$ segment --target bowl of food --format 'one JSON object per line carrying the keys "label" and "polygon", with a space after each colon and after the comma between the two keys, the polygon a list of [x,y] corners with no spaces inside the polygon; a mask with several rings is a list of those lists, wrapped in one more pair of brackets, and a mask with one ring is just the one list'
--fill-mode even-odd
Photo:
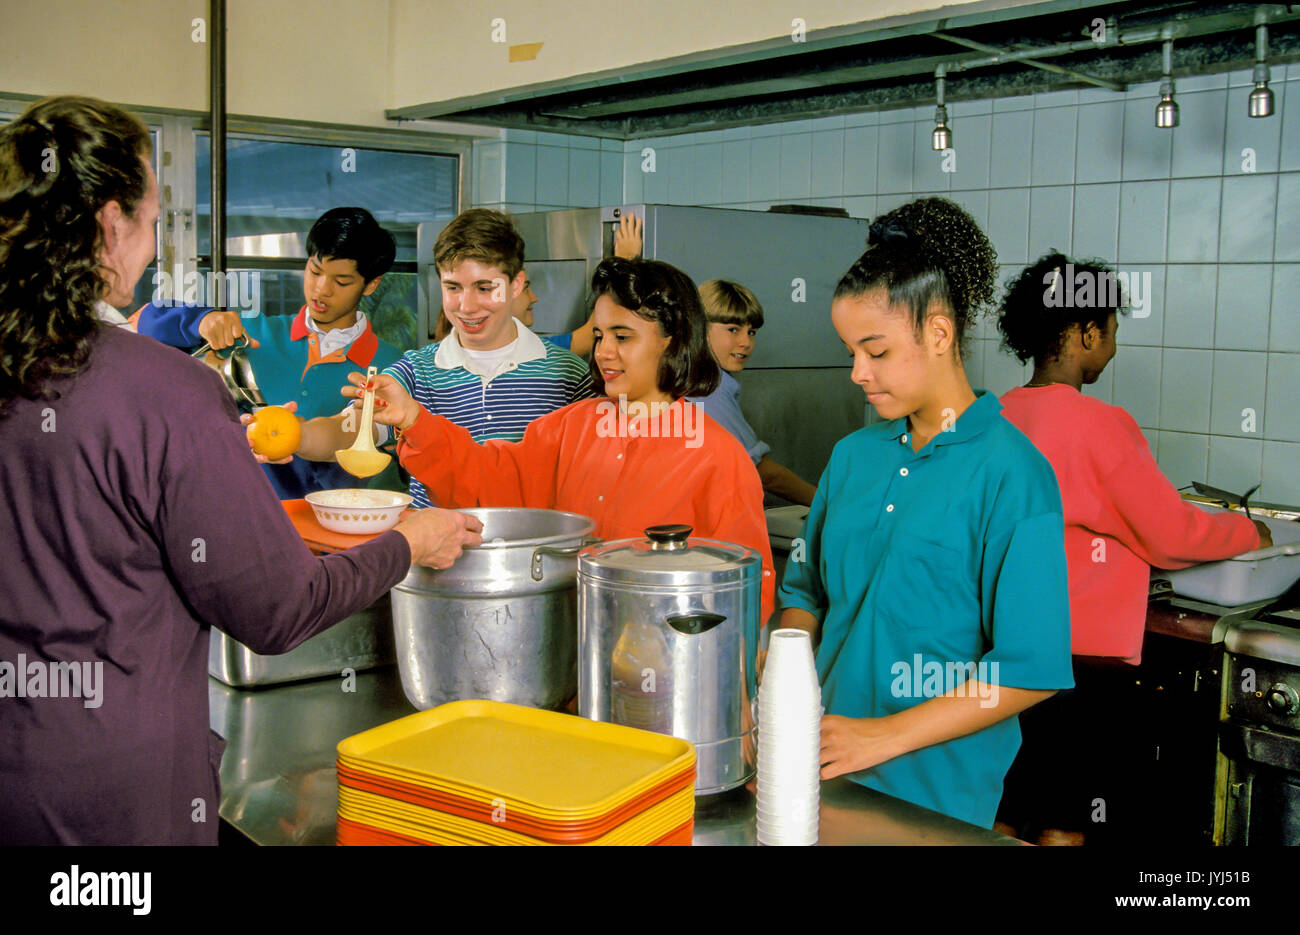
{"label": "bowl of food", "polygon": [[308,493],[305,498],[311,506],[317,520],[326,530],[350,535],[367,535],[382,532],[394,527],[412,500],[411,494],[377,489],[333,489]]}

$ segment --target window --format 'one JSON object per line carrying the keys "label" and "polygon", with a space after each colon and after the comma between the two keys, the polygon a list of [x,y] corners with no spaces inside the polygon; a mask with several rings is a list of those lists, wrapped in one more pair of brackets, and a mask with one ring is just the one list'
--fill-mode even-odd
{"label": "window", "polygon": [[[418,223],[453,217],[457,212],[459,169],[457,156],[350,146],[330,146],[247,138],[227,138],[227,268],[232,271],[259,271],[261,312],[267,315],[295,315],[303,304],[302,270],[306,257],[305,241],[310,227],[321,214],[333,207],[356,206],[368,209],[397,240],[397,261],[374,294],[363,299],[361,307],[380,337],[404,351],[419,346],[416,259],[416,232]],[[210,137],[203,132],[195,138],[196,236],[201,265],[210,260]]]}
{"label": "window", "polygon": [[[306,235],[316,218],[333,206],[366,207],[397,241],[396,262],[375,293],[363,299],[361,307],[383,339],[405,351],[422,343],[418,324],[422,313],[416,262],[418,224],[433,221],[443,223],[457,214],[468,143],[454,138],[392,131],[320,129],[281,124],[235,128],[227,139],[227,271],[257,273],[261,313],[271,315],[294,315],[301,308]],[[135,111],[151,129],[162,198],[158,258],[137,284],[132,311],[161,293],[156,274],[163,270],[172,280],[193,270],[205,281],[210,270],[210,136],[195,127],[201,118]],[[12,121],[26,106],[25,102],[0,98],[0,125]],[[172,294],[187,298],[183,283],[171,283]],[[206,289],[200,289],[196,301],[210,298]],[[300,141],[309,132],[312,142]]]}

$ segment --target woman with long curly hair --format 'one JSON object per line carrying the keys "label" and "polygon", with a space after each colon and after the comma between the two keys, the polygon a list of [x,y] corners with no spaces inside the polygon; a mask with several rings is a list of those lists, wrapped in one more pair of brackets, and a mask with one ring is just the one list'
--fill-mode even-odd
{"label": "woman with long curly hair", "polygon": [[159,199],[148,132],[134,116],[99,100],[64,96],[38,102],[0,131],[0,500],[0,762],[0,844],[95,843],[217,843],[220,742],[208,729],[207,665],[210,626],[216,625],[260,653],[283,652],[377,599],[406,574],[412,560],[447,567],[465,544],[477,544],[479,523],[461,514],[430,510],[347,554],[316,558],[308,551],[251,456],[230,396],[212,370],[147,338],[100,323],[97,305],[125,306],[153,253]]}
{"label": "woman with long curly hair", "polygon": [[801,535],[807,545],[806,561],[788,564],[781,592],[783,625],[821,634],[817,663],[826,711],[821,727],[822,778],[848,774],[854,781],[978,825],[992,827],[1004,779],[1020,741],[1015,714],[1071,684],[1068,607],[1060,496],[1050,465],[1001,414],[995,395],[971,388],[963,369],[961,347],[970,322],[991,299],[996,271],[994,249],[969,215],[951,201],[929,198],[908,203],[872,223],[868,248],[838,283],[831,310],[833,325],[853,359],[852,377],[884,420],[856,432],[836,444]]}
{"label": "woman with long curly hair", "polygon": [[[0,204],[4,204],[0,240],[0,413],[9,407],[13,397],[38,398],[51,380],[76,374],[86,363],[104,306],[128,304],[136,282],[153,256],[153,227],[158,215],[157,184],[142,160],[153,148],[146,128],[124,113],[85,103],[85,118],[72,126],[55,119],[59,105],[45,101],[5,128],[0,161]],[[86,135],[79,145],[69,145],[72,132]],[[122,147],[104,145],[111,138],[121,139]]]}

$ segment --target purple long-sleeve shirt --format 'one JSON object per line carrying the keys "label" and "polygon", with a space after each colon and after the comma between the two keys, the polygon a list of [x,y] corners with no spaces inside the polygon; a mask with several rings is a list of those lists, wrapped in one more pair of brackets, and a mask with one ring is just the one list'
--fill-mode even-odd
{"label": "purple long-sleeve shirt", "polygon": [[[0,424],[0,755],[0,843],[216,843],[220,746],[209,735],[207,673],[210,626],[216,626],[261,654],[284,652],[372,602],[404,577],[411,556],[405,537],[394,531],[345,552],[317,558],[304,545],[249,450],[232,402],[214,371],[145,337],[107,328],[98,335],[89,363],[74,379],[58,381],[59,399],[16,400]],[[41,690],[80,697],[31,697]],[[59,663],[76,663],[84,681]]]}

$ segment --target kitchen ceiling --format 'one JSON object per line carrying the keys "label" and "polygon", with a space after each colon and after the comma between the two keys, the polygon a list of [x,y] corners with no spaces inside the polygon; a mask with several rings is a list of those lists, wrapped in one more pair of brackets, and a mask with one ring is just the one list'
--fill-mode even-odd
{"label": "kitchen ceiling", "polygon": [[437,119],[619,139],[640,138],[935,103],[935,69],[944,66],[947,103],[1082,87],[1106,87],[1116,91],[1161,78],[1162,35],[1172,35],[1173,77],[1250,68],[1255,62],[1257,21],[1268,23],[1268,63],[1274,66],[1300,60],[1300,5],[1169,2],[1078,3],[1052,2],[900,24],[869,24],[792,44],[788,36],[759,47],[721,49],[702,60],[650,63],[611,75],[581,75],[548,87],[521,88],[471,100],[436,101],[387,111],[389,119]]}

